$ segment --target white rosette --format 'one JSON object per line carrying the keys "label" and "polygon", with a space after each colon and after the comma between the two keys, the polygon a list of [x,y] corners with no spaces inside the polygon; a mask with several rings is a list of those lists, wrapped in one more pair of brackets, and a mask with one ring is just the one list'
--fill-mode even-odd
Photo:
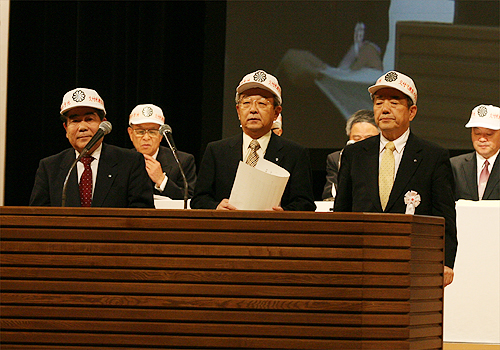
{"label": "white rosette", "polygon": [[415,211],[415,208],[420,204],[421,198],[419,194],[415,191],[411,190],[406,193],[404,197],[404,201],[406,205],[406,210],[405,214],[409,214],[414,215]]}

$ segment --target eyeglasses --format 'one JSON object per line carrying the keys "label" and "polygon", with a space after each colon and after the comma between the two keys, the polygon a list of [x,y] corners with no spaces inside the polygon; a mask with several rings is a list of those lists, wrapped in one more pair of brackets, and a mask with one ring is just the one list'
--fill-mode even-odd
{"label": "eyeglasses", "polygon": [[156,137],[160,135],[160,133],[158,129],[133,129],[136,135],[143,137],[146,133],[147,132],[150,137]]}
{"label": "eyeglasses", "polygon": [[239,105],[241,109],[245,110],[251,108],[251,107],[255,101],[257,108],[262,109],[266,109],[274,105],[267,99],[263,98],[252,100],[254,99],[248,98],[244,98],[239,101]]}

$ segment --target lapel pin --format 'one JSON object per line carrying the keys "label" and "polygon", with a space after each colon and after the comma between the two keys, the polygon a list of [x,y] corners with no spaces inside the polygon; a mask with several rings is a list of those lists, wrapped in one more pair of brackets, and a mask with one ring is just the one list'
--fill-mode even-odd
{"label": "lapel pin", "polygon": [[414,159],[415,164],[417,161],[417,159]]}
{"label": "lapel pin", "polygon": [[280,159],[276,158],[276,162],[280,161],[278,160]]}
{"label": "lapel pin", "polygon": [[113,176],[110,174],[107,176],[110,178]]}

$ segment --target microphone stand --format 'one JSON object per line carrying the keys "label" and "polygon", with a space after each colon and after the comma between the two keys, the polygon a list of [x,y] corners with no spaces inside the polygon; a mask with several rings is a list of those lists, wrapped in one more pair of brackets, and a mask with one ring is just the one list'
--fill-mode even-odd
{"label": "microphone stand", "polygon": [[181,175],[183,179],[184,187],[184,209],[187,209],[187,203],[189,196],[188,189],[188,185],[186,177],[182,167],[178,158],[177,153],[175,148],[171,143],[168,137],[165,137],[169,146],[178,165]]}
{"label": "microphone stand", "polygon": [[65,207],[66,205],[66,194],[68,181],[71,173],[77,163],[82,157],[86,156],[89,150],[85,148],[81,151],[83,152],[75,159],[70,168],[68,172],[63,185],[62,194],[62,207]]}

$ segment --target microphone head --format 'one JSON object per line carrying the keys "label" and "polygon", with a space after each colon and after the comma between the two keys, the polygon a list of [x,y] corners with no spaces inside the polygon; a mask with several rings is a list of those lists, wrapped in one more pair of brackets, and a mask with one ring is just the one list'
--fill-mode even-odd
{"label": "microphone head", "polygon": [[347,141],[346,146],[349,145],[353,144],[357,141],[352,140],[348,140],[350,141]]}
{"label": "microphone head", "polygon": [[164,124],[159,128],[159,132],[162,134],[168,133],[172,133],[172,129],[168,124]]}
{"label": "microphone head", "polygon": [[104,135],[106,135],[111,132],[112,128],[112,126],[110,122],[108,121],[104,121],[100,123],[99,128],[100,129],[104,132]]}

